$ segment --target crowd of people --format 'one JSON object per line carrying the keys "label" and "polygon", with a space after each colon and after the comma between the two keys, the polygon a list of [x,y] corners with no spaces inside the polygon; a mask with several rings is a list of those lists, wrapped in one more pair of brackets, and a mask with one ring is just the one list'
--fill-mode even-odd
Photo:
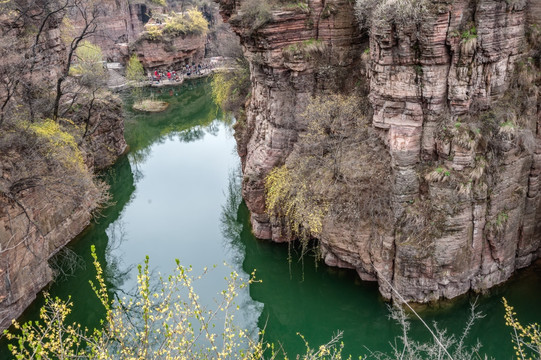
{"label": "crowd of people", "polygon": [[201,75],[208,73],[208,70],[211,69],[212,65],[207,63],[203,64],[198,64],[192,63],[191,65],[187,64],[179,70],[156,70],[151,74],[148,75],[149,79],[152,83],[159,84],[166,80],[170,82],[181,82],[184,77],[196,76]]}

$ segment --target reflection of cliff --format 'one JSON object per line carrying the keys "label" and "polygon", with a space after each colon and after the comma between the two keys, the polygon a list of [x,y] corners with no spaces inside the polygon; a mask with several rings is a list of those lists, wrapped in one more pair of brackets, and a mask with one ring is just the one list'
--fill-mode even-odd
{"label": "reflection of cliff", "polygon": [[[351,82],[333,83],[337,79],[364,79],[370,83],[369,98],[373,112],[372,123],[384,141],[391,158],[393,223],[386,229],[375,229],[369,221],[349,223],[327,217],[319,238],[325,261],[330,265],[354,268],[363,279],[379,280],[381,293],[388,297],[393,296],[383,277],[409,299],[423,302],[443,297],[451,298],[472,289],[480,291],[507,280],[515,269],[527,266],[540,255],[540,213],[538,137],[538,91],[536,86],[539,56],[534,39],[525,37],[539,20],[532,11],[526,20],[527,7],[537,7],[539,2],[459,1],[448,3],[430,1],[421,21],[401,21],[388,12],[385,18],[368,20],[369,31],[361,35],[351,1],[310,1],[307,9],[274,9],[267,24],[256,29],[247,27],[238,8],[243,2],[220,1],[224,15],[231,18],[251,65],[252,95],[247,111],[246,142],[239,145],[244,175],[243,192],[256,236],[283,241],[281,224],[271,221],[265,212],[264,179],[273,167],[284,164],[306,126],[300,115],[312,95],[343,90],[352,91]],[[393,2],[382,1],[383,5],[392,7]],[[378,6],[379,2],[357,1]]]}
{"label": "reflection of cliff", "polygon": [[134,112],[126,124],[126,140],[131,150],[131,156],[137,156],[142,153],[153,143],[169,136],[177,134],[185,140],[194,140],[203,135],[201,129],[209,126],[217,117],[217,108],[210,95],[210,86],[205,79],[187,82],[181,86],[156,91],[152,90],[153,95],[170,103],[169,108],[165,112],[151,115]]}
{"label": "reflection of cliff", "polygon": [[[90,251],[90,244],[95,245],[97,255],[104,272],[106,281],[112,293],[121,287],[125,279],[129,264],[123,264],[121,259],[112,257],[112,251],[122,239],[120,224],[114,229],[109,229],[112,223],[121,223],[119,217],[123,208],[128,204],[135,189],[133,173],[127,157],[122,157],[115,165],[106,171],[105,179],[110,186],[113,205],[103,210],[97,221],[93,222],[84,232],[68,245],[81,259],[85,266],[77,270],[75,274],[52,284],[48,291],[54,296],[64,299],[71,298],[74,304],[74,309],[70,318],[90,328],[99,328],[101,319],[105,317],[103,307],[93,292],[88,282],[95,281],[96,273]],[[38,318],[39,309],[43,304],[42,299],[32,305],[26,315],[32,319]],[[114,234],[112,230],[117,230]]]}

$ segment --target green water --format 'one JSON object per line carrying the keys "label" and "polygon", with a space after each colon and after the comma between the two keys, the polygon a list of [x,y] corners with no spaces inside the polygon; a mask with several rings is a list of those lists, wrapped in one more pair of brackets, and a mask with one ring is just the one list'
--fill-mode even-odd
{"label": "green water", "polygon": [[[209,84],[205,80],[189,83],[177,88],[163,90],[155,95],[171,103],[169,110],[159,114],[143,115],[130,111],[129,95],[126,101],[126,138],[132,150],[104,175],[110,185],[115,204],[104,211],[100,218],[70,245],[85,263],[73,276],[58,280],[48,289],[52,295],[67,298],[70,294],[75,304],[74,319],[88,326],[97,326],[104,313],[87,282],[95,277],[90,255],[90,245],[95,244],[109,286],[119,294],[130,291],[135,283],[135,267],[148,254],[154,271],[169,272],[174,266],[174,259],[179,258],[183,264],[199,268],[219,264],[199,289],[202,299],[210,304],[224,284],[223,278],[233,267],[246,274],[257,268],[257,277],[263,281],[252,285],[240,297],[242,315],[238,322],[249,329],[265,328],[265,340],[281,345],[290,355],[303,352],[304,344],[297,333],[302,333],[314,347],[328,341],[337,330],[344,331],[345,352],[357,356],[372,351],[390,351],[389,342],[400,333],[399,327],[388,318],[387,304],[380,298],[375,283],[360,282],[354,272],[318,266],[310,259],[288,262],[289,254],[296,260],[294,248],[256,239],[251,235],[248,210],[240,200],[238,168],[239,162],[229,121],[223,118],[212,103]],[[501,297],[505,296],[516,309],[522,322],[541,321],[541,267],[533,267],[518,274],[510,282],[478,298],[479,309],[487,315],[472,328],[472,343],[479,339],[484,345],[482,351],[499,359],[511,359],[510,333],[504,324]],[[434,321],[453,332],[459,332],[466,321],[472,296],[465,296],[460,299],[423,310],[422,315],[430,323]],[[428,333],[414,320],[411,334],[419,341],[429,339]],[[35,319],[43,300],[39,298],[24,315],[22,320]],[[0,351],[0,359],[10,358],[4,347]],[[230,266],[220,265],[226,261]]]}

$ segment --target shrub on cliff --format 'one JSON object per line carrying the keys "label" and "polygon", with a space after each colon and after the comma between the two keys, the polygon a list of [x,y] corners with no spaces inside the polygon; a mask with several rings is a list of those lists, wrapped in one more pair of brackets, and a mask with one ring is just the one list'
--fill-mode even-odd
{"label": "shrub on cliff", "polygon": [[230,22],[231,22],[249,30],[249,32],[253,32],[262,27],[272,19],[271,6],[268,0],[247,0],[242,2],[238,14],[231,18]]}
{"label": "shrub on cliff", "polygon": [[363,98],[356,96],[332,95],[314,98],[307,107],[302,117],[308,125],[306,130],[300,137],[285,165],[272,171],[266,180],[267,208],[269,215],[277,221],[286,220],[291,231],[303,240],[318,236],[322,229],[325,218],[357,225],[361,221],[370,223],[376,227],[385,226],[390,216],[390,171],[388,165],[390,158],[375,130],[369,125],[364,112],[367,107]]}
{"label": "shrub on cliff", "polygon": [[164,27],[163,28],[164,33],[170,34],[176,36],[180,35],[193,34],[199,35],[207,33],[208,28],[208,23],[199,10],[195,9],[191,9],[184,13],[176,13],[166,18]]}
{"label": "shrub on cliff", "polygon": [[95,179],[85,164],[85,154],[81,152],[78,144],[84,132],[84,126],[77,126],[67,119],[56,122],[50,119],[30,123],[23,121],[4,124],[0,141],[0,168],[6,175],[0,182],[0,197],[4,196],[21,209],[25,214],[29,223],[25,231],[29,232],[34,230],[41,232],[46,225],[40,223],[40,215],[32,212],[33,205],[27,203],[28,191],[37,191],[47,195],[47,203],[40,206],[63,207],[78,206],[84,202],[89,206],[95,207],[97,203],[108,201],[107,187],[100,181]]}
{"label": "shrub on cliff", "polygon": [[211,81],[212,91],[212,96],[214,101],[223,111],[238,114],[246,102],[251,86],[250,77],[250,73],[247,60],[242,57],[237,59],[236,66],[232,69],[216,72],[213,76]]}
{"label": "shrub on cliff", "polygon": [[177,13],[174,12],[166,15],[161,15],[161,24],[147,24],[145,27],[145,32],[140,39],[159,40],[165,37],[169,38],[187,35],[203,35],[207,33],[209,25],[207,21],[199,10],[194,8],[185,12]]}
{"label": "shrub on cliff", "polygon": [[428,0],[356,0],[355,11],[362,28],[378,27],[387,24],[396,24],[400,26],[411,24],[418,24],[423,20],[423,16],[427,13],[428,7]]}

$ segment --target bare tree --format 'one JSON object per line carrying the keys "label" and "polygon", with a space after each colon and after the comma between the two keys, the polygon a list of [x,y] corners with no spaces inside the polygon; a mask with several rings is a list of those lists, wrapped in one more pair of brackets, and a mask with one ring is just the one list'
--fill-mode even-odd
{"label": "bare tree", "polygon": [[73,38],[68,46],[67,53],[67,60],[56,83],[56,94],[53,107],[53,118],[56,122],[58,119],[60,103],[63,93],[62,85],[68,77],[77,50],[82,41],[95,34],[98,28],[98,19],[103,14],[98,3],[92,0],[74,0],[73,4],[70,9],[70,15],[79,20],[82,21],[82,27]]}

